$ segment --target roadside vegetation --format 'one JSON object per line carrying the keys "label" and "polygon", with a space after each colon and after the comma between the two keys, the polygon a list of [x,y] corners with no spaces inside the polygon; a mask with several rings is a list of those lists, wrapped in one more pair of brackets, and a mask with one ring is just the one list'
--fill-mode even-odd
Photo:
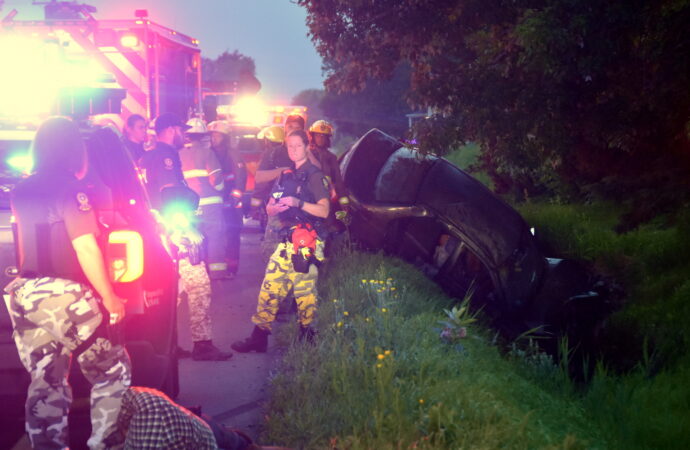
{"label": "roadside vegetation", "polygon": [[407,264],[383,256],[353,252],[330,262],[322,283],[317,342],[314,346],[295,341],[296,327],[284,327],[277,338],[287,348],[281,366],[273,380],[263,440],[301,448],[380,449],[397,448],[685,448],[685,424],[690,423],[688,388],[683,380],[689,379],[690,371],[682,366],[650,375],[644,363],[625,375],[617,375],[600,365],[588,386],[577,385],[568,378],[567,357],[558,361],[542,352],[527,336],[506,348],[497,347],[494,333],[475,321],[465,302],[447,297],[436,285]]}

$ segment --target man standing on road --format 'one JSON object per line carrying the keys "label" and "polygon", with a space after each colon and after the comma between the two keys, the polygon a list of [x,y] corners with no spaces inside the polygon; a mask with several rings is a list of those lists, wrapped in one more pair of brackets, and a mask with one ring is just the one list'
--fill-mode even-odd
{"label": "man standing on road", "polygon": [[8,306],[14,329],[14,338],[21,361],[31,376],[26,403],[26,429],[33,448],[68,448],[68,413],[72,399],[68,378],[72,355],[76,356],[82,372],[91,384],[91,410],[92,432],[87,444],[93,449],[104,448],[103,440],[114,428],[123,396],[131,381],[130,359],[122,345],[109,339],[109,324],[113,326],[125,317],[124,301],[114,293],[97,240],[100,230],[85,185],[80,181],[86,174],[86,150],[77,127],[70,119],[55,117],[44,122],[37,132],[32,148],[33,156],[36,163],[34,174],[17,185],[12,194],[12,208],[18,232],[19,277],[4,289],[11,295]]}
{"label": "man standing on road", "polygon": [[[157,136],[157,143],[155,148],[144,155],[141,160],[141,167],[153,207],[160,211],[162,207],[161,191],[167,187],[175,187],[186,186],[181,167],[181,163],[178,150],[184,146],[183,130],[190,128],[176,115],[171,113],[164,113],[155,120],[155,128]],[[223,352],[213,345],[210,313],[211,293],[211,283],[204,264],[191,264],[189,256],[179,257],[179,274],[189,301],[191,335],[194,345],[191,357],[196,360],[224,360],[232,357],[232,353]],[[180,356],[187,356],[183,350]]]}
{"label": "man standing on road", "polygon": [[209,274],[211,280],[219,280],[227,277],[227,265],[225,261],[226,231],[225,219],[223,215],[223,199],[224,181],[221,166],[216,155],[210,146],[208,129],[201,118],[192,118],[186,123],[190,128],[186,131],[187,143],[179,152],[182,166],[183,175],[189,187],[199,195],[199,207],[198,211],[200,230],[205,238],[205,244]]}
{"label": "man standing on road", "polygon": [[241,231],[243,223],[242,200],[246,186],[247,172],[245,164],[238,153],[230,146],[230,125],[224,121],[216,121],[209,124],[208,128],[211,134],[211,147],[215,153],[221,165],[224,179],[223,184],[223,213],[225,221],[227,242],[225,249],[225,258],[227,265],[227,272],[229,277],[234,277],[238,271],[239,265]]}
{"label": "man standing on road", "polygon": [[147,122],[145,118],[138,114],[133,114],[128,117],[123,130],[122,143],[128,151],[134,162],[138,162],[145,152],[144,146],[147,140]]}

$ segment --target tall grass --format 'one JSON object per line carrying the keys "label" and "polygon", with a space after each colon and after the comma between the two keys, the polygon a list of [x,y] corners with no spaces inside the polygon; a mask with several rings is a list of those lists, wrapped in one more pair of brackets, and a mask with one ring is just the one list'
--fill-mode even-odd
{"label": "tall grass", "polygon": [[443,310],[456,301],[447,297],[432,283],[406,264],[377,255],[354,253],[330,264],[321,285],[317,343],[312,345],[295,342],[296,326],[287,330],[278,338],[288,347],[280,370],[273,380],[264,440],[300,448],[390,449],[403,448],[607,448],[614,439],[590,417],[569,387],[561,389],[556,381],[544,386],[536,378],[562,379],[563,371],[548,360],[536,365],[524,358],[504,358],[492,343],[491,333],[473,324],[467,324],[467,336],[449,343],[439,338],[438,321],[444,318]]}

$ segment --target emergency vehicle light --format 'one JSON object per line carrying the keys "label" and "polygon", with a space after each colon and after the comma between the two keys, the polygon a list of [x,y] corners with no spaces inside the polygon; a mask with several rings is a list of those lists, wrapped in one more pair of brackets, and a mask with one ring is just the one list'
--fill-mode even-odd
{"label": "emergency vehicle light", "polygon": [[125,33],[127,34],[123,34],[120,38],[120,45],[123,47],[130,48],[134,48],[138,46],[140,42],[138,37],[135,35],[131,33]]}
{"label": "emergency vehicle light", "polygon": [[134,231],[126,230],[117,230],[110,233],[108,239],[108,246],[109,268],[111,276],[111,280],[117,282],[131,282],[141,277],[144,269],[144,255],[143,240],[140,234]]}
{"label": "emergency vehicle light", "polygon": [[7,165],[14,170],[21,173],[25,174],[29,174],[32,169],[34,164],[32,156],[30,154],[22,153],[15,153],[9,157],[6,161]]}

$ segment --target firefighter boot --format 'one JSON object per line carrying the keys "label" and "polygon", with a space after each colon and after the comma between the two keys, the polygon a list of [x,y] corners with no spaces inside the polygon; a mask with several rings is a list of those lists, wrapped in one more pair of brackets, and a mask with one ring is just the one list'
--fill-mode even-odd
{"label": "firefighter boot", "polygon": [[202,341],[195,341],[192,353],[192,359],[198,361],[220,361],[229,359],[234,355],[229,352],[223,352],[214,345],[211,340],[206,340]]}
{"label": "firefighter boot", "polygon": [[254,351],[258,353],[263,353],[267,351],[268,337],[270,331],[261,329],[257,326],[255,326],[250,337],[242,341],[237,341],[230,346],[237,352],[244,353]]}
{"label": "firefighter boot", "polygon": [[300,330],[299,339],[301,342],[305,342],[309,344],[315,344],[316,333],[314,329],[309,326],[304,326],[300,325]]}

